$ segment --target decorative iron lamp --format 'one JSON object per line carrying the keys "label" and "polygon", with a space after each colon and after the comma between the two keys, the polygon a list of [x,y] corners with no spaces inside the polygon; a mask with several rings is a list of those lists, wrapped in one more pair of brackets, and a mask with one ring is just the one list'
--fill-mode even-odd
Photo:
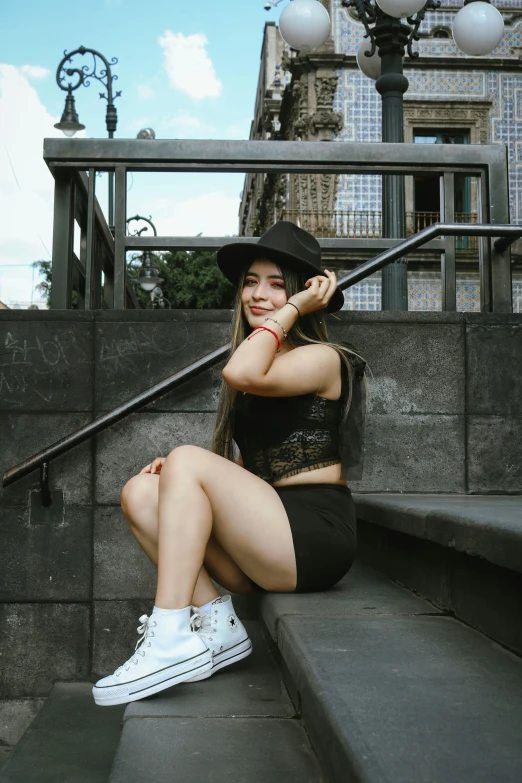
{"label": "decorative iron lamp", "polygon": [[72,94],[72,88],[69,84],[69,89],[65,101],[65,107],[60,122],[55,124],[54,127],[60,130],[68,137],[73,137],[77,131],[85,129],[85,126],[80,123],[78,114],[75,108],[75,100]]}

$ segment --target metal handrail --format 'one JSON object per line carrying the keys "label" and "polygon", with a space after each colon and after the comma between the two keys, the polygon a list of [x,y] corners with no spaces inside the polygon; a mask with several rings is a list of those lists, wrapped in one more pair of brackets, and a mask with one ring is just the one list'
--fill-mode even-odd
{"label": "metal handrail", "polygon": [[[57,441],[50,446],[6,471],[3,475],[2,486],[6,487],[38,468],[42,469],[53,459],[68,451],[166,393],[176,388],[195,376],[219,363],[231,349],[231,343],[227,343],[125,403]],[[341,291],[358,282],[438,236],[479,236],[495,238],[495,246],[500,253],[522,236],[522,226],[502,225],[458,224],[435,223],[388,249],[342,276],[338,281],[338,287]],[[41,478],[42,486],[47,481]]]}

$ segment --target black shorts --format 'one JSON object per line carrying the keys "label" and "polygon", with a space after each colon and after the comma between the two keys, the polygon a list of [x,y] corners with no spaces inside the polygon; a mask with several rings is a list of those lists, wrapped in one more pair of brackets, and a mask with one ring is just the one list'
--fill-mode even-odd
{"label": "black shorts", "polygon": [[287,513],[293,538],[297,568],[297,584],[295,592],[321,591],[330,588],[343,578],[349,570],[356,556],[356,510],[350,489],[347,485],[321,484],[304,484],[284,487],[273,487],[281,499]]}

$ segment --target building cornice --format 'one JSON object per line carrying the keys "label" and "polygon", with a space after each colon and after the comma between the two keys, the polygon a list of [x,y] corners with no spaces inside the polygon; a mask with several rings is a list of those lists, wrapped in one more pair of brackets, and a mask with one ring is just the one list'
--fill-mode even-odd
{"label": "building cornice", "polygon": [[[421,56],[415,59],[404,58],[404,69],[428,69],[483,70],[512,70],[517,72],[522,70],[522,47],[520,47],[520,58],[453,57],[439,57]],[[299,57],[293,58],[289,62],[291,72],[302,72],[310,69],[310,65],[314,68],[330,68],[334,69],[347,68],[358,68],[355,55],[351,55],[339,53],[313,53]]]}
{"label": "building cornice", "polygon": [[[486,58],[480,57],[475,58],[469,57],[464,58],[446,57],[429,57],[421,56],[417,59],[404,58],[404,70],[415,69],[445,70],[449,69],[456,70],[484,70],[488,71],[503,70],[513,71],[517,72],[522,71],[522,59],[494,58]],[[340,55],[344,58],[338,67],[358,69],[355,55]]]}

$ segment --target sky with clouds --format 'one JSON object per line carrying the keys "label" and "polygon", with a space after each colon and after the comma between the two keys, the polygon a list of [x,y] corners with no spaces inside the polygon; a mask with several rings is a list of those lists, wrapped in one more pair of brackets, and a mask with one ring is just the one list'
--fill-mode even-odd
{"label": "sky with clouds", "polygon": [[[119,122],[115,137],[134,138],[141,127],[153,127],[158,138],[247,139],[254,107],[264,23],[278,18],[281,9],[265,12],[263,0],[150,0],[92,0],[87,6],[65,6],[57,0],[29,0],[2,5],[2,42],[0,60],[0,300],[9,304],[40,300],[34,289],[38,279],[30,265],[35,260],[52,258],[53,179],[42,159],[43,138],[64,136],[53,127],[62,115],[65,93],[56,84],[56,70],[64,54],[82,46],[100,51],[108,59],[119,58],[112,70],[119,77],[113,88],[123,93],[116,101]],[[244,175],[136,174],[129,181],[128,214],[151,215],[160,235],[231,235],[237,233],[239,198]],[[77,137],[106,137],[105,116],[106,102],[98,97],[104,87],[92,78],[90,87],[81,87],[74,92],[79,119],[87,127]],[[102,208],[106,209],[107,178],[105,174],[97,179],[97,192]],[[75,56],[74,68],[87,63],[87,57]]]}

